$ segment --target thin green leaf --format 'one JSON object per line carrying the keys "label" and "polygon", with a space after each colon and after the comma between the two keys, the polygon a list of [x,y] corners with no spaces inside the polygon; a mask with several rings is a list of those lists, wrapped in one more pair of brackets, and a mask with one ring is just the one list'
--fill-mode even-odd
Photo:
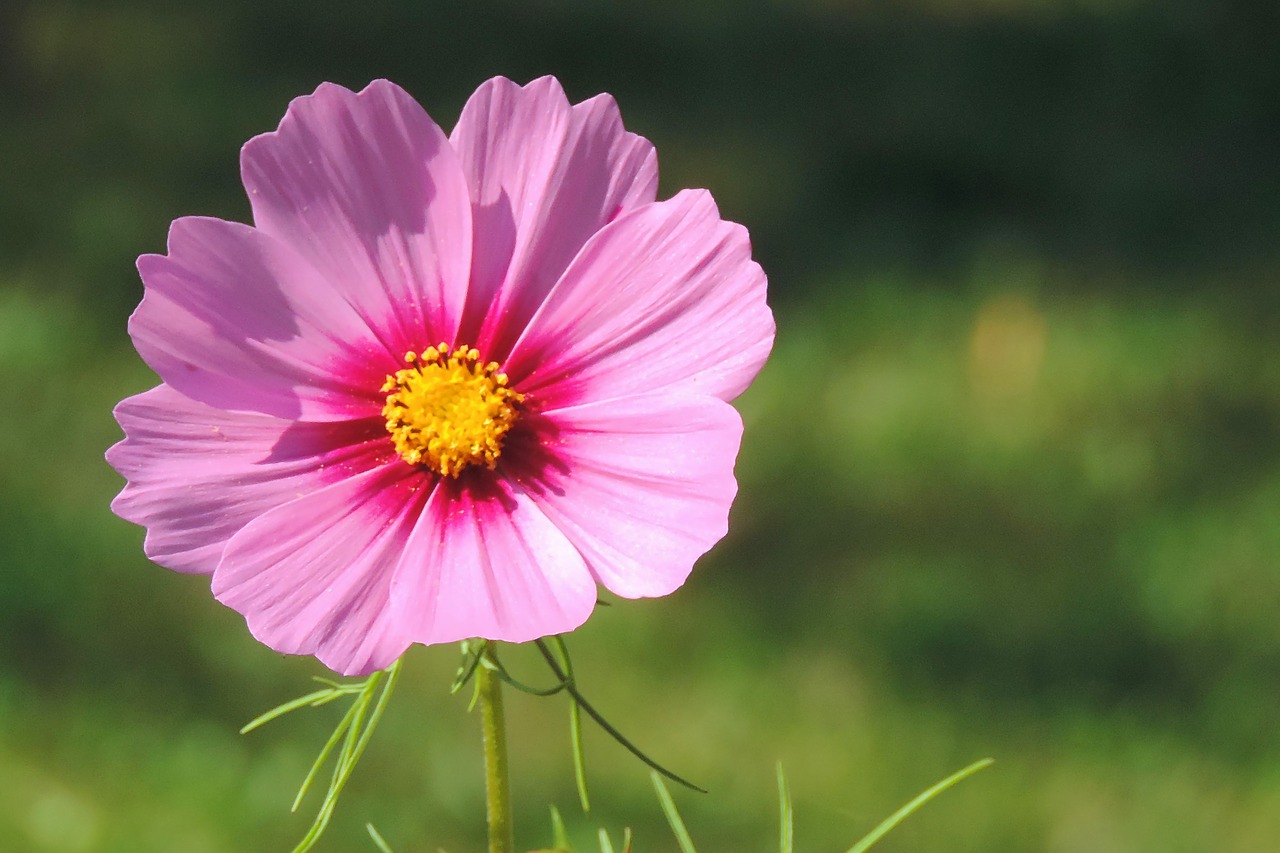
{"label": "thin green leaf", "polygon": [[555,644],[559,659],[566,673],[565,680],[570,683],[574,683],[574,673],[571,659],[568,652],[567,645],[562,635],[553,635],[552,638]]}
{"label": "thin green leaf", "polygon": [[472,695],[468,704],[468,713],[472,712],[478,703],[480,695],[480,688],[479,679],[471,679],[472,689]]}
{"label": "thin green leaf", "polygon": [[[335,769],[334,779],[344,782],[362,753],[376,723],[376,715],[381,703],[375,706],[375,713],[369,713],[369,706],[373,699],[373,695],[378,682],[372,678],[367,689],[355,704],[358,710],[348,737],[344,743],[344,748],[339,754],[338,765]],[[383,693],[385,699],[386,693],[385,687]]]}
{"label": "thin green leaf", "polygon": [[300,787],[289,811],[295,812],[321,769],[340,740],[346,737],[356,712],[357,700],[344,714],[332,734],[324,745]]}
{"label": "thin green leaf", "polygon": [[471,641],[462,642],[463,659],[455,675],[451,688],[451,694],[456,693],[470,680],[482,657],[487,644],[486,640],[478,640],[473,652],[471,646]]}
{"label": "thin green leaf", "polygon": [[243,726],[239,731],[240,734],[246,734],[279,717],[301,708],[329,701],[337,697],[331,689],[325,689],[299,697],[276,707],[262,714]]}
{"label": "thin green leaf", "polygon": [[576,687],[572,661],[563,637],[556,634],[553,638],[558,654],[558,658],[565,674],[562,682],[566,688],[574,688],[570,693],[570,722],[571,752],[573,760],[576,786],[581,808],[585,814],[590,812],[590,801],[587,783],[581,719],[581,707],[575,695]]}
{"label": "thin green leaf", "polygon": [[348,776],[354,768],[354,763],[362,756],[387,705],[400,671],[400,663],[399,659],[386,670],[387,680],[356,746],[351,765],[348,769]]}
{"label": "thin green leaf", "polygon": [[567,683],[563,680],[559,683],[548,688],[536,688],[514,678],[502,663],[494,655],[492,660],[488,659],[482,661],[481,665],[485,666],[493,672],[506,684],[524,693],[536,696],[543,697],[554,695],[566,689]]}
{"label": "thin green leaf", "polygon": [[585,758],[583,743],[580,705],[571,694],[569,708],[570,716],[571,751],[573,760],[576,786],[582,811],[586,813],[590,813],[590,803],[586,777]]}
{"label": "thin green leaf", "polygon": [[552,637],[556,647],[558,659],[564,673],[562,684],[566,689],[572,688],[570,692],[570,721],[571,753],[573,761],[576,787],[583,813],[590,813],[590,801],[585,769],[585,753],[583,743],[580,705],[576,697],[576,687],[572,661],[565,642],[562,636],[556,635]]}
{"label": "thin green leaf", "polygon": [[[399,672],[398,661],[387,670],[370,677],[368,686],[355,705],[358,711],[338,760],[326,800],[334,803],[348,780],[369,742],[387,704]],[[365,715],[382,674],[388,676],[381,693],[371,713]]]}
{"label": "thin green leaf", "polygon": [[570,842],[564,822],[557,808],[553,804],[550,806],[553,834],[553,845],[556,850],[568,851],[568,853],[572,853],[572,846]]}
{"label": "thin green leaf", "polygon": [[942,780],[923,792],[886,819],[871,832],[851,848],[847,853],[864,853],[908,816],[939,794],[971,775],[994,763],[993,758],[985,758],[971,764]]}
{"label": "thin green leaf", "polygon": [[[295,847],[293,853],[304,853],[312,847],[326,829],[336,805],[335,799],[326,794],[317,814],[307,832]],[[317,760],[294,803],[293,810],[297,808],[303,793],[314,778],[324,761],[323,757]],[[326,753],[332,750],[331,744],[336,742],[337,731],[330,741],[326,746]],[[344,737],[350,738],[349,722]],[[353,709],[349,709],[347,719],[351,718]],[[332,779],[329,790],[332,791]]]}
{"label": "thin green leaf", "polygon": [[[349,752],[358,732],[359,719],[363,717],[362,708],[367,707],[368,693],[362,693],[356,700],[348,712],[350,720],[346,725],[342,748],[338,754],[328,789],[315,818],[309,829],[292,853],[304,853],[312,847],[324,833],[336,808],[337,800],[335,789],[340,789],[340,780],[343,775],[344,762],[343,756]],[[313,770],[313,774],[318,769],[318,764]]]}
{"label": "thin green leaf", "polygon": [[568,688],[564,682],[549,688],[536,688],[515,679],[503,668],[495,668],[494,673],[499,679],[512,688],[521,692],[538,697],[546,697],[558,694]]}
{"label": "thin green leaf", "polygon": [[660,804],[679,846],[682,853],[696,853],[695,847],[679,814],[673,799],[658,773],[651,772],[651,778],[659,799]]}
{"label": "thin green leaf", "polygon": [[[374,730],[388,702],[400,670],[400,662],[396,661],[386,670],[374,673],[362,682],[341,686],[343,692],[356,694],[353,702],[326,743],[299,791],[294,804],[295,810],[328,758],[341,741],[328,789],[311,827],[294,849],[294,853],[304,853],[312,847],[326,829],[336,808],[339,796],[370,740]],[[380,683],[381,692],[374,703]],[[376,836],[376,831],[369,827],[372,835]]]}
{"label": "thin green leaf", "polygon": [[598,829],[598,836],[601,853],[614,853],[614,848],[607,832],[603,827]]}
{"label": "thin green leaf", "polygon": [[792,800],[781,761],[777,765],[777,777],[779,796],[780,828],[780,853],[793,853],[793,839],[794,829]]}
{"label": "thin green leaf", "polygon": [[358,738],[363,728],[367,715],[370,699],[369,694],[363,693],[353,704],[354,713],[352,721],[343,740],[342,747],[338,751],[327,797],[332,793],[339,780],[343,778],[348,767],[352,766],[352,759]]}
{"label": "thin green leaf", "polygon": [[295,847],[292,853],[305,853],[310,850],[323,834],[327,827],[332,815],[333,807],[326,807],[321,809],[309,830]]}
{"label": "thin green leaf", "polygon": [[394,853],[389,845],[371,823],[366,823],[366,829],[378,850],[382,853]]}
{"label": "thin green leaf", "polygon": [[575,685],[548,647],[544,639],[539,639],[534,641],[539,650],[555,675],[559,678],[567,682],[566,690],[585,713],[616,741],[647,766],[674,782],[701,793],[706,793],[706,790],[683,778],[659,764],[645,754],[603,717],[585,698],[577,689]]}
{"label": "thin green leaf", "polygon": [[624,827],[623,842],[623,853],[631,853],[632,843],[632,830],[628,827]]}

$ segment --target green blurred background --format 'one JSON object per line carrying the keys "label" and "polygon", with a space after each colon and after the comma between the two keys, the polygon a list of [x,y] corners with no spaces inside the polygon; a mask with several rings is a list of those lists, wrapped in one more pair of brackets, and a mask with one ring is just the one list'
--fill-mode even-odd
{"label": "green blurred background", "polygon": [[[262,710],[309,689],[319,664],[277,656],[250,640],[239,617],[211,601],[205,580],[166,573],[141,557],[141,531],[106,511],[121,482],[101,458],[118,436],[110,406],[156,381],[131,351],[124,320],[141,295],[132,260],[163,248],[168,221],[185,213],[248,219],[236,167],[240,143],[275,126],[290,99],[329,79],[356,88],[381,75],[405,85],[447,129],[472,89],[488,76],[559,76],[573,100],[613,92],[629,127],[657,143],[666,195],[684,186],[709,186],[727,217],[747,224],[770,282],[780,330],[774,358],[740,404],[748,423],[731,534],[674,597],[603,609],[571,640],[584,690],[635,741],[713,793],[676,795],[702,851],[767,851],[775,845],[774,762],[783,761],[795,793],[800,851],[841,851],[902,802],[953,769],[988,754],[999,762],[916,815],[883,843],[884,851],[1270,851],[1280,849],[1280,79],[1275,3],[1113,0],[827,0],[612,3],[499,0],[476,3],[5,1],[0,13],[0,679],[0,848],[18,851],[285,851],[310,820],[286,813],[293,791],[338,715],[330,706],[240,737],[235,729]],[[397,851],[479,850],[483,837],[477,720],[448,689],[456,648],[414,649],[400,694],[350,787],[321,850],[373,850],[362,826],[372,820]],[[550,843],[546,805],[556,803],[583,840],[597,825],[636,828],[638,850],[673,850],[643,768],[603,736],[587,738],[596,809],[589,819],[576,810],[563,702],[511,697],[519,839],[526,848]],[[537,659],[514,654],[516,670],[543,681]]]}

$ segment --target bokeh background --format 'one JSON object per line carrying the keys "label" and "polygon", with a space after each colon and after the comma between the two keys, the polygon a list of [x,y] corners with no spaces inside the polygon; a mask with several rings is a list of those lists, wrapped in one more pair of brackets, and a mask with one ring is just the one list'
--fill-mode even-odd
{"label": "bokeh background", "polygon": [[[613,92],[629,127],[657,143],[665,196],[684,186],[709,186],[727,217],[749,225],[780,325],[775,355],[740,405],[748,424],[731,533],[676,596],[602,609],[571,641],[584,691],[637,743],[713,792],[676,796],[702,851],[767,851],[776,845],[774,762],[784,762],[796,799],[799,850],[842,851],[894,808],[952,770],[988,754],[999,762],[929,806],[883,842],[884,851],[1267,851],[1280,849],[1280,76],[1276,4],[1168,0],[820,0],[614,3],[499,0],[481,3],[9,0],[0,5],[0,828],[6,851],[283,851],[304,832],[314,800],[290,817],[287,805],[338,711],[310,711],[243,738],[235,730],[262,710],[308,690],[319,664],[275,655],[250,640],[239,617],[211,601],[205,580],[166,573],[141,557],[141,531],[108,514],[120,482],[101,455],[118,437],[110,406],[155,382],[130,349],[124,320],[141,295],[133,258],[162,249],[169,220],[190,213],[248,219],[236,167],[240,143],[275,126],[290,99],[329,79],[355,88],[384,75],[406,86],[447,129],[483,78],[558,75],[574,100]],[[363,826],[371,820],[397,851],[479,850],[483,837],[477,720],[448,689],[456,648],[413,650],[402,686],[320,849],[372,851]],[[520,843],[549,844],[548,804],[557,804],[578,837],[633,826],[639,850],[674,850],[643,767],[594,731],[586,742],[596,804],[590,818],[576,811],[563,701],[510,697]],[[513,655],[516,671],[545,682],[535,657]]]}

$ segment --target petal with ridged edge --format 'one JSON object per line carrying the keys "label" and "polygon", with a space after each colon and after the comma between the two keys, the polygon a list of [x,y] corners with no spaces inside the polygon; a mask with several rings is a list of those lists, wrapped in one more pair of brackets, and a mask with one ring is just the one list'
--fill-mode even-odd
{"label": "petal with ridged edge", "polygon": [[414,641],[427,644],[457,641],[471,636],[519,643],[575,629],[589,617],[596,600],[596,586],[579,553],[528,497],[500,476],[466,477],[457,480],[445,479],[436,487],[409,541],[393,583],[392,596],[399,620]]}
{"label": "petal with ridged edge", "polygon": [[414,99],[393,83],[378,79],[357,94],[335,84],[322,84],[313,94],[293,100],[277,130],[251,139],[241,150],[241,172],[257,226],[289,243],[310,260],[381,335],[386,346],[398,354],[443,340],[452,343],[465,298],[471,257],[470,200],[465,178],[446,136]]}
{"label": "petal with ridged edge", "polygon": [[390,665],[415,639],[402,630],[389,605],[389,585],[429,491],[430,478],[402,463],[395,462],[343,480],[273,510],[252,521],[229,541],[211,585],[218,600],[244,615],[252,636],[278,652],[313,655],[327,666],[343,675],[362,675]]}
{"label": "petal with ridged edge", "polygon": [[716,398],[648,395],[582,405],[544,414],[554,461],[516,475],[542,510],[582,553],[598,582],[616,594],[627,598],[663,596],[678,588],[688,576],[695,561],[726,534],[729,510],[737,489],[733,468],[742,433],[742,421],[732,406]]}
{"label": "petal with ridged edge", "polygon": [[764,363],[772,345],[775,324],[765,300],[766,278],[753,260],[746,231],[741,226],[721,220],[708,192],[687,190],[668,200],[647,205],[620,217],[594,236],[565,272],[506,361],[505,368],[515,387],[540,399],[547,408],[658,391],[712,395],[728,401],[742,392]]}
{"label": "petal with ridged edge", "polygon": [[122,401],[114,412],[127,437],[107,451],[107,460],[128,482],[111,506],[118,516],[147,528],[144,551],[151,560],[179,572],[212,574],[229,539],[257,516],[339,479],[381,464],[390,453],[384,428],[378,421],[348,422],[292,422],[254,413],[227,412],[193,401],[163,384],[149,391]]}
{"label": "petal with ridged edge", "polygon": [[657,187],[657,162],[653,146],[644,138],[626,131],[612,96],[599,95],[572,107],[558,81],[546,76],[522,87],[500,76],[484,83],[468,101],[450,138],[458,154],[472,191],[474,231],[472,286],[461,336],[500,360],[566,267],[592,234],[621,213],[654,200]]}
{"label": "petal with ridged edge", "polygon": [[174,221],[169,232],[168,255],[144,255],[137,260],[146,295],[129,320],[129,332],[139,353],[164,382],[188,397],[219,408],[255,411],[282,418],[342,419],[375,415],[381,404],[379,390],[384,375],[395,368],[397,356],[382,346],[368,326],[303,258],[288,246],[249,226],[212,218],[190,217]]}

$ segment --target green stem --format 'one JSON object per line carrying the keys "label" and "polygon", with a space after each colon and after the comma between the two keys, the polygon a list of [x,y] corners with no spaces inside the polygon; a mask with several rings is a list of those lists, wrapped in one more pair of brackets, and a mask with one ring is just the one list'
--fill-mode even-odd
{"label": "green stem", "polygon": [[486,783],[486,797],[489,853],[514,853],[514,840],[509,781],[508,757],[502,699],[502,684],[495,667],[496,661],[491,645],[484,650],[484,658],[476,670],[478,699],[481,715]]}

